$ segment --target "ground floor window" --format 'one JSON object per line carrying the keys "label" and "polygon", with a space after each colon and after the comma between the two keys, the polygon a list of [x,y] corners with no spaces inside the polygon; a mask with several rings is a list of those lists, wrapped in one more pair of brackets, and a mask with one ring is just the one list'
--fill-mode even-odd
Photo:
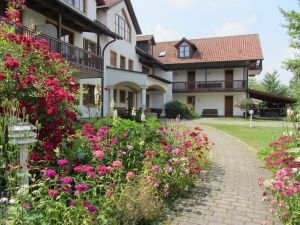
{"label": "ground floor window", "polygon": [[194,108],[195,106],[195,96],[188,96],[187,98],[187,102],[188,104],[193,106]]}
{"label": "ground floor window", "polygon": [[94,105],[95,103],[95,85],[85,84],[83,86],[84,93],[83,91],[83,105]]}
{"label": "ground floor window", "polygon": [[119,95],[120,104],[121,103],[126,103],[126,91],[122,90],[120,90]]}

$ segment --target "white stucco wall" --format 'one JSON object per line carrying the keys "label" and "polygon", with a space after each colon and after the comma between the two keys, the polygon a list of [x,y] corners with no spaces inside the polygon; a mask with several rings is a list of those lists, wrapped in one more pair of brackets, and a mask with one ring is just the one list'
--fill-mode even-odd
{"label": "white stucco wall", "polygon": [[203,109],[217,109],[218,111],[219,116],[224,116],[225,114],[225,96],[233,96],[234,100],[234,106],[233,110],[234,112],[234,116],[243,116],[243,112],[237,107],[235,106],[238,102],[238,101],[246,98],[246,93],[237,92],[229,93],[231,92],[222,93],[200,93],[186,94],[188,93],[181,94],[175,93],[177,94],[173,94],[173,99],[181,101],[187,103],[187,97],[190,96],[194,96],[196,97],[195,108],[196,112],[200,115],[202,114]]}

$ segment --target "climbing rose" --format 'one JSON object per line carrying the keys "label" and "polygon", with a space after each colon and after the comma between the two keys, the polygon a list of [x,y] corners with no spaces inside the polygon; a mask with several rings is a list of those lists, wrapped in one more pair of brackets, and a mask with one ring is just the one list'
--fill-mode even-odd
{"label": "climbing rose", "polygon": [[4,80],[5,78],[6,80],[6,75],[5,74],[1,74],[0,72],[0,81]]}
{"label": "climbing rose", "polygon": [[11,69],[15,69],[19,67],[19,63],[18,60],[17,60],[13,58],[9,58],[8,60],[3,63],[6,68]]}

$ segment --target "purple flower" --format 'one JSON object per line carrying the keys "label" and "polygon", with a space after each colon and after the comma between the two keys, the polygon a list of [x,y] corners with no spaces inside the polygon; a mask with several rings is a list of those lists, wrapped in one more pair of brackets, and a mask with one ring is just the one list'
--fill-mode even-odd
{"label": "purple flower", "polygon": [[55,170],[51,169],[50,169],[46,171],[45,172],[43,176],[48,178],[55,177],[57,174]]}
{"label": "purple flower", "polygon": [[154,187],[158,188],[160,186],[160,182],[156,182],[154,185]]}
{"label": "purple flower", "polygon": [[62,179],[61,177],[60,182],[66,184],[71,184],[73,182],[73,178],[67,177],[63,178]]}
{"label": "purple flower", "polygon": [[88,190],[89,187],[87,185],[83,184],[79,184],[75,186],[75,189],[78,191],[84,191]]}
{"label": "purple flower", "polygon": [[69,187],[62,186],[61,189],[63,191],[68,191],[66,192],[73,190]]}
{"label": "purple flower", "polygon": [[75,206],[77,203],[75,201],[71,201],[67,204],[70,206]]}
{"label": "purple flower", "polygon": [[99,209],[95,206],[90,205],[90,206],[87,207],[89,212],[91,212],[91,213],[96,211]]}
{"label": "purple flower", "polygon": [[69,164],[68,160],[60,160],[56,163],[60,166],[67,166]]}
{"label": "purple flower", "polygon": [[53,189],[51,190],[49,190],[48,193],[49,196],[53,197],[57,196],[58,192],[57,190]]}

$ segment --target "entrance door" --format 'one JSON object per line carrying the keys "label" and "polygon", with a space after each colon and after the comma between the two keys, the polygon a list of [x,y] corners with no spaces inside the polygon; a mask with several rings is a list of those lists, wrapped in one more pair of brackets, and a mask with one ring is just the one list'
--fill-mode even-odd
{"label": "entrance door", "polygon": [[225,117],[233,117],[233,96],[225,96]]}
{"label": "entrance door", "polygon": [[133,92],[128,92],[128,110],[132,110],[133,106]]}
{"label": "entrance door", "polygon": [[226,70],[225,73],[225,88],[227,88],[232,89],[233,87],[233,75],[234,71],[232,70]]}
{"label": "entrance door", "polygon": [[188,74],[188,80],[187,78],[188,82],[188,91],[195,91],[195,71],[189,71]]}

